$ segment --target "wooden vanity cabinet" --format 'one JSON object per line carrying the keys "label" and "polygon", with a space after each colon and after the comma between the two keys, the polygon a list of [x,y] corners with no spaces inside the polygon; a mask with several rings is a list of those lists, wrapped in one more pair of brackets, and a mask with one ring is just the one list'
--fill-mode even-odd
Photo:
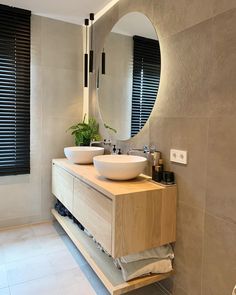
{"label": "wooden vanity cabinet", "polygon": [[112,242],[112,200],[106,197],[83,182],[75,178],[74,181],[74,197],[73,214],[83,225],[107,251],[111,254],[113,249],[111,248]]}
{"label": "wooden vanity cabinet", "polygon": [[[53,160],[52,173],[52,192],[78,220],[93,236],[112,257],[115,258],[139,252],[169,243],[174,242],[176,238],[176,186],[163,186],[154,182],[148,177],[143,175],[133,180],[127,181],[111,181],[100,176],[96,171],[93,165],[77,165],[69,163],[66,159]],[[128,282],[124,282],[120,273],[116,270],[112,261],[109,257],[96,248],[95,244],[90,237],[89,239],[70,219],[60,216],[53,208],[52,212],[55,217],[63,227],[107,288],[111,294],[122,294],[168,277],[171,274],[158,274]]]}
{"label": "wooden vanity cabinet", "polygon": [[137,253],[145,250],[154,248],[172,242],[176,240],[175,222],[176,216],[176,201],[175,197],[176,189],[174,186],[168,188],[168,192],[164,189],[146,191],[130,194],[118,196],[113,203],[113,213],[112,252],[112,257],[121,257],[133,253]]}
{"label": "wooden vanity cabinet", "polygon": [[52,170],[52,191],[53,195],[55,195],[59,201],[64,204],[64,205],[71,213],[73,210],[73,198],[74,190],[73,192],[74,181],[74,177],[66,171],[62,169],[55,165],[53,165]]}
{"label": "wooden vanity cabinet", "polygon": [[164,187],[152,182],[148,177],[142,176],[134,180],[117,182],[105,179],[98,175],[95,169],[92,165],[75,165],[71,164],[66,160],[54,160],[52,171],[52,192],[79,221],[114,258],[136,253],[175,241],[176,197],[176,187],[172,186]]}

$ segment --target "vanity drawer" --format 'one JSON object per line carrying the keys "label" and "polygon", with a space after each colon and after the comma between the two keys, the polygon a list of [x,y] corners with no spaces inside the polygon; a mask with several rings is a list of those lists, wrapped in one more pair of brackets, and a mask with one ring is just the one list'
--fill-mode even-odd
{"label": "vanity drawer", "polygon": [[52,172],[52,193],[55,195],[57,199],[61,201],[66,208],[71,212],[72,212],[73,202],[73,181],[74,177],[63,169],[62,169],[55,165],[53,165]]}
{"label": "vanity drawer", "polygon": [[111,237],[112,215],[112,201],[105,196],[86,184],[79,180],[75,178],[74,181],[74,199],[73,214],[81,223],[94,237],[110,254],[111,252]]}

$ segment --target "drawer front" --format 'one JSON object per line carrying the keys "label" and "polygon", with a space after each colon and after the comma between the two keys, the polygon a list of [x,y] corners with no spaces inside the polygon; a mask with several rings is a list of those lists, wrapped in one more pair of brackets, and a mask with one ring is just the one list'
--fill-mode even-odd
{"label": "drawer front", "polygon": [[112,201],[103,195],[86,184],[79,180],[75,179],[74,182],[74,210],[73,214],[104,248],[111,254],[111,237],[112,215]]}
{"label": "drawer front", "polygon": [[57,199],[61,201],[66,208],[71,212],[72,212],[73,200],[73,181],[74,177],[64,170],[60,168],[55,165],[53,165],[52,172],[52,192],[56,197]]}

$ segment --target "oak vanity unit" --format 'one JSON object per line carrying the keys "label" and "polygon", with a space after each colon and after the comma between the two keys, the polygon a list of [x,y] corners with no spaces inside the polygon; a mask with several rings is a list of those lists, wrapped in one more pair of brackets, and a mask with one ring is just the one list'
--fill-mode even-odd
{"label": "oak vanity unit", "polygon": [[[149,177],[143,175],[133,180],[127,181],[111,181],[100,176],[96,171],[93,165],[80,165],[72,164],[66,159],[53,160],[52,171],[52,192],[94,237],[113,258],[124,256],[132,253],[136,253],[175,241],[176,237],[176,186],[162,186],[151,181]],[[113,264],[112,258],[102,252],[96,247],[95,243],[68,218],[60,216],[53,208],[52,213],[65,230],[111,294],[122,294],[163,279],[171,275],[171,273],[165,274],[157,274],[136,279],[125,283],[120,272]]]}

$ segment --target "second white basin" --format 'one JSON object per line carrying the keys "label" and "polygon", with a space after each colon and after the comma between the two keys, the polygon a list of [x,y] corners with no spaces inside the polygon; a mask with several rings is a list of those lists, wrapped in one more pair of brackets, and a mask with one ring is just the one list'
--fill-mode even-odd
{"label": "second white basin", "polygon": [[80,146],[76,146],[74,147],[68,147],[64,148],[64,153],[68,160],[73,163],[80,164],[88,164],[93,163],[93,157],[96,156],[104,154],[104,148],[100,147]]}
{"label": "second white basin", "polygon": [[136,177],[141,173],[142,173],[146,165],[147,159],[143,157],[130,155],[104,155],[102,156],[97,156],[93,158],[94,165],[98,172],[103,176],[109,179],[116,180],[127,180],[132,179]]}

